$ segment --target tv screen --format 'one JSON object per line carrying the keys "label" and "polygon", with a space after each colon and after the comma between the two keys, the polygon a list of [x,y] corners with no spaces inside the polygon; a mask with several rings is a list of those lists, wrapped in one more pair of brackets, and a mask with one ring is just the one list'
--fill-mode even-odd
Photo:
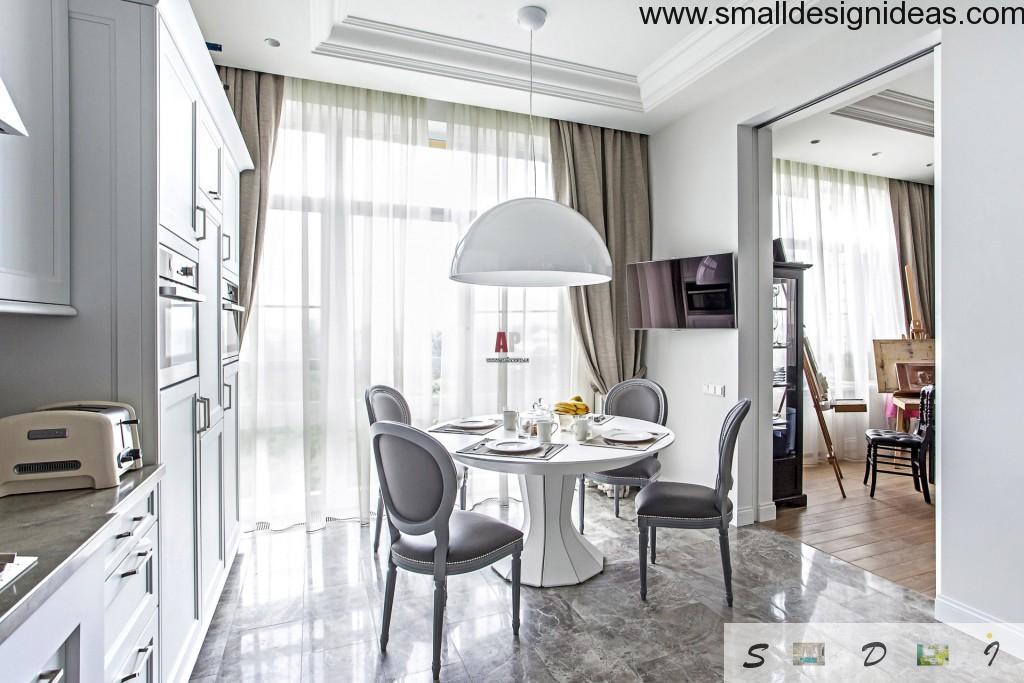
{"label": "tv screen", "polygon": [[627,264],[628,327],[635,329],[731,328],[736,328],[734,255],[729,253]]}

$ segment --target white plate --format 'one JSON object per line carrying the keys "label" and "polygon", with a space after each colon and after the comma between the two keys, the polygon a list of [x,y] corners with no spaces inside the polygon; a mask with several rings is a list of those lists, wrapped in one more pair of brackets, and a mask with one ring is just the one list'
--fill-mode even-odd
{"label": "white plate", "polygon": [[459,419],[451,422],[449,426],[466,429],[481,429],[493,427],[497,424],[497,421],[492,419]]}
{"label": "white plate", "polygon": [[649,441],[653,441],[656,437],[648,432],[621,430],[612,430],[602,435],[605,440],[614,441],[622,443],[640,443]]}
{"label": "white plate", "polygon": [[511,440],[508,439],[496,441],[488,445],[489,449],[496,452],[510,454],[519,454],[526,453],[538,450],[542,446],[537,442],[517,439]]}

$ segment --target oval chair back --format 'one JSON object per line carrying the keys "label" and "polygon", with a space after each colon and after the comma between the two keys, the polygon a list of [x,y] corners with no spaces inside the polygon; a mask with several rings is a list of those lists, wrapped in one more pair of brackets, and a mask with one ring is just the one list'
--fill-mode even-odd
{"label": "oval chair back", "polygon": [[661,425],[665,425],[668,413],[667,396],[662,386],[655,381],[645,378],[632,378],[617,384],[610,389],[605,399],[604,410],[606,414],[633,418],[657,423]]}
{"label": "oval chair back", "polygon": [[730,410],[723,422],[719,443],[719,463],[718,474],[715,487],[715,497],[719,511],[726,511],[726,501],[734,483],[732,472],[732,467],[736,443],[739,431],[743,421],[750,409],[751,403],[750,399],[742,399]]}
{"label": "oval chair back", "polygon": [[378,421],[384,420],[411,425],[411,412],[408,404],[403,395],[397,389],[384,385],[373,385],[365,390],[365,399],[369,423],[372,425]]}
{"label": "oval chair back", "polygon": [[392,541],[396,542],[401,534],[422,535],[433,532],[436,540],[434,563],[436,574],[444,569],[447,558],[449,541],[449,519],[453,513],[458,485],[456,470],[450,455],[443,445],[428,434],[411,426],[391,421],[378,421],[370,429],[371,444]]}

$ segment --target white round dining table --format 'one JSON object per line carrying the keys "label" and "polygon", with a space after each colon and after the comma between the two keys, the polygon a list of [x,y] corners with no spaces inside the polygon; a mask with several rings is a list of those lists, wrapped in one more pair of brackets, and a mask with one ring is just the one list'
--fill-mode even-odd
{"label": "white round dining table", "polygon": [[[586,445],[577,441],[570,430],[558,430],[551,441],[567,446],[548,460],[529,459],[521,456],[458,453],[484,438],[516,438],[515,432],[500,428],[485,434],[462,434],[435,432],[430,434],[444,445],[455,460],[474,468],[519,475],[524,513],[524,546],[521,557],[521,582],[529,586],[548,587],[579,584],[603,571],[604,557],[600,550],[584,537],[572,523],[571,510],[577,479],[580,474],[610,470],[625,466],[665,449],[674,441],[674,433],[666,427],[652,422],[618,416],[594,428],[595,436],[613,428],[666,434],[644,451],[602,446]],[[510,559],[494,564],[494,569],[508,580],[511,570]]]}

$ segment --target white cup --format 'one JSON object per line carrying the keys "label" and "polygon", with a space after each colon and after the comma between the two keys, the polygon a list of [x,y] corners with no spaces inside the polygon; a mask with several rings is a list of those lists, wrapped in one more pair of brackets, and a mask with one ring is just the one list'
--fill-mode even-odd
{"label": "white cup", "polygon": [[515,431],[518,426],[518,419],[519,415],[517,410],[504,410],[502,415],[503,419],[503,428],[507,431]]}
{"label": "white cup", "polygon": [[584,441],[591,437],[591,424],[589,416],[578,416],[573,423],[573,433],[577,441]]}
{"label": "white cup", "polygon": [[555,422],[547,419],[542,419],[537,422],[537,436],[539,441],[543,443],[550,443],[552,439],[555,429]]}

